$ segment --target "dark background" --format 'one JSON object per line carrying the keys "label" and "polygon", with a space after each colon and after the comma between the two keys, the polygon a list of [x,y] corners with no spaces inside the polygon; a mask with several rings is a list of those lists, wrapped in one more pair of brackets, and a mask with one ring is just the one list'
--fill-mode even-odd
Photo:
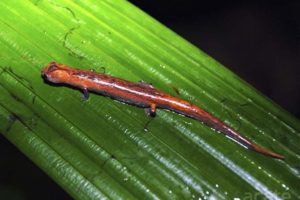
{"label": "dark background", "polygon": [[[300,99],[300,70],[299,66],[300,58],[300,5],[299,1],[230,1],[218,1],[212,0],[208,1],[176,0],[171,1],[163,0],[129,0],[134,4],[183,37],[223,64],[295,116],[300,118],[300,109],[299,105]],[[4,199],[4,196],[8,196],[12,199],[71,199],[68,195],[11,144],[0,134],[0,153],[1,157],[0,174],[0,199]]]}
{"label": "dark background", "polygon": [[[184,0],[163,1],[153,0],[149,1],[133,0],[129,1],[133,3],[171,29],[195,45],[230,69],[271,99],[297,117],[300,118],[300,70],[299,66],[300,56],[300,1],[254,1],[221,1],[211,0],[202,4],[201,1]],[[198,5],[193,2],[200,2]]]}

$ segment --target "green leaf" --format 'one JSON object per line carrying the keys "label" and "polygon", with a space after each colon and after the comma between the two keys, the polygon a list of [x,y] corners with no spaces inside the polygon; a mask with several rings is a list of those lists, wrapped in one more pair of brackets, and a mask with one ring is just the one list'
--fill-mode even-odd
{"label": "green leaf", "polygon": [[[270,199],[300,199],[299,185],[300,155],[299,136],[300,125],[299,121],[207,55],[126,1],[122,0],[115,1],[107,0],[93,2],[56,0],[37,1],[1,1],[0,24],[0,133],[10,141],[32,160],[72,196],[77,199],[203,199],[230,199],[237,198],[252,199],[266,197]],[[259,145],[286,156],[284,160],[274,159],[243,148],[212,129],[194,120],[163,110],[158,110],[158,116],[148,126],[149,132],[144,132],[144,125],[148,120],[143,111],[137,107],[121,104],[93,93],[88,101],[81,101],[79,91],[65,87],[55,87],[44,82],[39,71],[52,60],[78,68],[101,71],[105,68],[106,73],[135,82],[143,80],[166,92],[176,96],[171,87],[179,88],[181,98],[187,100],[205,109]]]}

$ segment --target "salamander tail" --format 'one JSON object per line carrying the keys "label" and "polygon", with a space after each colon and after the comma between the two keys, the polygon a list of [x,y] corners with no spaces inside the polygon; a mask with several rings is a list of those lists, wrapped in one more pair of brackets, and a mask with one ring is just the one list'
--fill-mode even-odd
{"label": "salamander tail", "polygon": [[260,153],[270,156],[274,158],[280,159],[284,159],[284,156],[273,152],[271,151],[256,145],[254,144],[250,144],[252,145],[248,146],[248,148]]}

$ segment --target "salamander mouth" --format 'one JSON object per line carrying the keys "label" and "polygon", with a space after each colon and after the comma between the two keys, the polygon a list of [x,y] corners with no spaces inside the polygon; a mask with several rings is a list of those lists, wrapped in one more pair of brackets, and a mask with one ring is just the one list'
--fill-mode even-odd
{"label": "salamander mouth", "polygon": [[49,80],[49,78],[47,74],[42,74],[42,78],[46,80]]}
{"label": "salamander mouth", "polygon": [[41,76],[44,80],[45,81],[48,83],[58,83],[58,81],[54,79],[51,75],[51,74],[48,73],[48,68],[44,68],[46,69],[42,70]]}

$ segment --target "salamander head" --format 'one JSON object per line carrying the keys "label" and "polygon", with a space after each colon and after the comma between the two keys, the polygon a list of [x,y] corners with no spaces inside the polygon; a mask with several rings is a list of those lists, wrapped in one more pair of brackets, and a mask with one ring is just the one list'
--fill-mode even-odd
{"label": "salamander head", "polygon": [[44,79],[53,83],[64,83],[69,79],[72,72],[72,69],[64,65],[56,63],[57,62],[50,62],[42,71],[42,76]]}

